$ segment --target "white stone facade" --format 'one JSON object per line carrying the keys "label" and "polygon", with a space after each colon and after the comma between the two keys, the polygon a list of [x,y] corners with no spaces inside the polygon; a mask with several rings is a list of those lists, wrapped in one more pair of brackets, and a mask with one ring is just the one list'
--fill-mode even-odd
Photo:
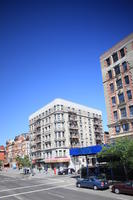
{"label": "white stone facade", "polygon": [[30,133],[31,143],[31,155],[32,161],[35,166],[42,166],[46,165],[52,168],[57,167],[55,168],[64,167],[70,165],[71,159],[69,153],[69,148],[92,146],[92,145],[101,144],[103,141],[102,114],[101,111],[84,106],[61,99],[56,99],[50,103],[31,115],[29,118]]}

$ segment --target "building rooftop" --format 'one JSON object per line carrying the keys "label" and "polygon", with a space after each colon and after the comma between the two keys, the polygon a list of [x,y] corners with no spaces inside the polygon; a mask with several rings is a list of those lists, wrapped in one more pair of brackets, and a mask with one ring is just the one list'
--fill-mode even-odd
{"label": "building rooftop", "polygon": [[133,33],[132,33],[126,37],[115,45],[100,56],[100,59],[101,61],[107,58],[109,58],[107,57],[111,55],[109,54],[114,54],[112,53],[122,48],[122,46],[123,48],[125,44],[133,40]]}
{"label": "building rooftop", "polygon": [[29,120],[37,115],[38,115],[48,109],[52,107],[50,106],[57,105],[65,105],[76,108],[76,109],[80,109],[85,111],[93,113],[93,112],[99,115],[102,115],[102,112],[100,110],[87,107],[87,106],[82,105],[66,100],[59,98],[57,98],[55,99],[51,102],[45,106],[35,112],[31,115],[30,114]]}

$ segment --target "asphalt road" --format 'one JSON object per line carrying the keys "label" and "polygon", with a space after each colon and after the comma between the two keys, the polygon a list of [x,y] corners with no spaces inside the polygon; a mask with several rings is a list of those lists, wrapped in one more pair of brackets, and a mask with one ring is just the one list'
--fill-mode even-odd
{"label": "asphalt road", "polygon": [[117,195],[110,192],[110,190],[102,191],[95,191],[91,189],[80,188],[76,188],[75,186],[75,182],[76,180],[67,176],[55,176],[43,178],[25,177],[27,178],[15,177],[11,177],[0,175],[0,200],[116,200],[132,200],[133,196],[123,195]]}

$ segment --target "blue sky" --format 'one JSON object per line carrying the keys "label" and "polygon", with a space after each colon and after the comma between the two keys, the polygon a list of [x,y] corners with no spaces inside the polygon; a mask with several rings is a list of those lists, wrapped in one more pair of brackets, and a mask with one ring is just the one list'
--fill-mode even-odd
{"label": "blue sky", "polygon": [[99,57],[103,53],[133,31],[133,11],[132,13],[133,4],[133,0],[66,0],[31,0],[11,0],[0,0],[0,89],[1,93],[0,100],[0,144],[5,144],[6,140],[12,138],[16,135],[28,131],[28,117],[35,111],[56,98],[62,98],[91,107],[100,109],[103,114],[103,124],[104,130],[107,130],[107,118],[102,81],[101,71]]}

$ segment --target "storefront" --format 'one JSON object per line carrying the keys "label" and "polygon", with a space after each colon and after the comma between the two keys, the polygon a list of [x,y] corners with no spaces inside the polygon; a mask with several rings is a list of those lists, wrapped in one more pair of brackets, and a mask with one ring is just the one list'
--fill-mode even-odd
{"label": "storefront", "polygon": [[59,158],[55,158],[45,159],[45,166],[46,164],[48,168],[55,169],[53,168],[59,169],[68,167],[70,160],[70,158],[68,157],[61,157]]}

